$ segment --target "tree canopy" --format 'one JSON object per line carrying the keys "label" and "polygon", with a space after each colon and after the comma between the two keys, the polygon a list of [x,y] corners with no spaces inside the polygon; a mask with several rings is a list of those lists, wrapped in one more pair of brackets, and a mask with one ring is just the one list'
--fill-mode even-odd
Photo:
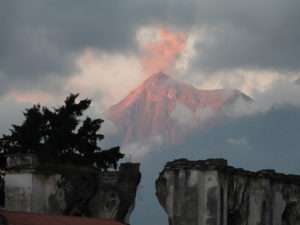
{"label": "tree canopy", "polygon": [[101,170],[105,170],[109,168],[116,168],[118,162],[124,155],[120,152],[120,148],[116,147],[106,150],[102,150],[98,144],[105,137],[98,133],[102,123],[104,122],[101,118],[93,119],[87,116],[82,120],[83,114],[89,107],[92,101],[88,99],[84,99],[77,102],[78,94],[70,94],[65,100],[63,105],[59,107],[51,109],[45,106],[37,105],[25,110],[24,114],[25,120],[21,125],[12,125],[9,135],[3,135],[0,139],[0,156],[2,159],[1,168],[5,169],[4,159],[7,154],[32,153],[36,155],[41,163],[60,164],[71,164],[94,167]]}

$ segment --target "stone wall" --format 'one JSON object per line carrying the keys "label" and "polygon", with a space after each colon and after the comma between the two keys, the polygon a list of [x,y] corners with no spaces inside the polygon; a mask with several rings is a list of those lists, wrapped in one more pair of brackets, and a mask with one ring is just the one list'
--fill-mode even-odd
{"label": "stone wall", "polygon": [[9,158],[8,169],[4,177],[5,189],[5,208],[8,210],[67,215],[73,215],[100,218],[116,219],[121,222],[128,224],[130,215],[134,207],[137,188],[141,177],[139,169],[139,164],[131,163],[125,163],[121,164],[118,171],[108,171],[99,173],[81,168],[68,168],[66,171],[61,168],[49,168],[42,167],[37,163],[36,159],[29,159],[35,156],[18,157],[14,156]]}
{"label": "stone wall", "polygon": [[300,225],[300,176],[288,175],[277,173],[272,170],[264,170],[256,172],[252,172],[241,169],[237,169],[227,165],[227,161],[223,159],[214,159],[199,161],[190,161],[183,159],[167,163],[164,169],[160,174],[156,182],[156,194],[160,203],[168,215],[170,225]]}

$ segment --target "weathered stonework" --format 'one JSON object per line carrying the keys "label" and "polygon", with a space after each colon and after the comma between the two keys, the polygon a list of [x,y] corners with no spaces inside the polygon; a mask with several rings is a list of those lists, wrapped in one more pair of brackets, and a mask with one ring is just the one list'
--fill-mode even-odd
{"label": "weathered stonework", "polygon": [[160,174],[156,182],[156,194],[160,203],[167,213],[169,218],[169,225],[300,225],[300,176],[288,175],[277,173],[273,170],[264,170],[256,172],[252,172],[241,169],[234,168],[227,165],[227,161],[223,159],[214,159],[195,161],[191,161],[183,159],[167,163],[164,169]]}
{"label": "weathered stonework", "polygon": [[129,224],[129,219],[131,212],[134,207],[136,193],[140,178],[139,164],[129,163],[125,163],[121,164],[118,171],[110,171],[97,173],[93,170],[86,170],[83,168],[68,168],[64,171],[60,168],[46,167],[40,166],[33,154],[20,157],[10,155],[7,159],[8,170],[4,177],[5,187],[5,207],[7,210],[32,212],[53,214],[72,215],[113,219]]}
{"label": "weathered stonework", "polygon": [[42,174],[36,173],[35,169],[38,165],[38,161],[34,155],[28,154],[25,155],[19,154],[15,155],[9,155],[7,158],[7,171],[4,177],[5,197],[5,208],[9,210],[19,211],[36,212],[48,212],[49,206],[47,199],[55,190],[56,183],[62,176],[58,174],[54,174],[45,176]]}

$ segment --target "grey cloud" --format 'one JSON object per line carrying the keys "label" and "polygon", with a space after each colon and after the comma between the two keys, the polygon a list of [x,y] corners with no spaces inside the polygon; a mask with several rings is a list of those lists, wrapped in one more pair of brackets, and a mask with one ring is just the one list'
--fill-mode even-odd
{"label": "grey cloud", "polygon": [[203,107],[199,108],[194,112],[188,107],[180,102],[176,102],[175,109],[171,112],[170,116],[174,121],[180,125],[182,130],[183,129],[189,127],[194,127],[200,124],[205,124],[210,119],[215,116],[215,112],[211,108],[207,107]]}
{"label": "grey cloud", "polygon": [[226,69],[252,67],[261,68],[271,68],[283,70],[299,70],[300,46],[300,30],[298,25],[300,2],[293,0],[267,0],[263,2],[258,0],[248,1],[229,0],[225,1],[210,0],[162,1],[158,0],[146,1],[136,0],[114,1],[94,0],[80,1],[36,0],[20,1],[13,0],[9,1],[1,1],[0,14],[0,69],[5,76],[1,78],[1,91],[13,84],[23,85],[27,83],[31,84],[53,74],[66,76],[75,68],[73,57],[84,48],[91,47],[104,51],[114,52],[127,51],[136,51],[135,38],[135,32],[138,27],[148,24],[156,24],[171,25],[183,30],[197,29],[205,26],[217,28],[211,35],[210,39],[199,44],[198,48],[202,50],[202,54],[194,60],[193,66],[198,69],[222,70]]}
{"label": "grey cloud", "polygon": [[126,20],[126,17],[131,18],[130,13],[127,8],[122,17],[122,3],[118,9],[111,1],[42,1],[30,0],[28,1],[7,1],[1,3],[0,42],[0,69],[6,77],[1,79],[1,90],[5,83],[18,83],[22,86],[25,81],[25,83],[44,79],[46,75],[59,74],[64,77],[69,74],[71,70],[76,69],[73,63],[73,56],[86,47],[92,47],[108,51],[124,50],[134,40],[131,35],[134,35],[133,29],[134,21]]}
{"label": "grey cloud", "polygon": [[300,30],[297,23],[300,19],[300,15],[297,10],[300,6],[300,2],[291,0],[287,1],[270,0],[264,1],[239,1],[231,0],[224,3],[227,5],[219,4],[218,8],[222,11],[216,17],[219,21],[209,21],[219,29],[213,33],[211,38],[215,41],[210,41],[202,43],[197,47],[202,50],[202,55],[195,62],[199,68],[204,68],[214,70],[219,70],[241,68],[251,68],[285,70],[299,70],[300,45],[298,41],[300,37]]}
{"label": "grey cloud", "polygon": [[179,102],[177,102],[175,106],[175,108],[171,113],[170,117],[176,121],[176,122],[182,126],[192,126],[194,121],[194,115],[193,111],[183,104]]}
{"label": "grey cloud", "polygon": [[279,80],[281,81],[274,82],[272,88],[262,93],[254,93],[253,97],[254,101],[250,103],[246,102],[242,99],[238,99],[232,106],[225,109],[224,111],[227,116],[234,118],[253,115],[259,113],[266,112],[270,110],[274,107],[276,107],[284,105],[289,107],[292,106],[300,107],[300,100],[299,102],[300,95],[300,86],[294,83],[296,82],[285,81]]}

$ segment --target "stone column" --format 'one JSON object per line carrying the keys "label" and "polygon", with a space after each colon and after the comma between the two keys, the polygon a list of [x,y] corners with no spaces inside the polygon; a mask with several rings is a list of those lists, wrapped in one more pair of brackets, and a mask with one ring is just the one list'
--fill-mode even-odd
{"label": "stone column", "polygon": [[49,175],[43,175],[36,173],[36,169],[39,164],[37,159],[35,155],[31,154],[16,154],[12,155],[7,155],[7,171],[4,178],[5,188],[5,209],[13,211],[21,211],[42,213],[49,212],[49,206],[48,199],[51,194],[55,192],[57,182],[60,178],[60,175],[55,174]]}

